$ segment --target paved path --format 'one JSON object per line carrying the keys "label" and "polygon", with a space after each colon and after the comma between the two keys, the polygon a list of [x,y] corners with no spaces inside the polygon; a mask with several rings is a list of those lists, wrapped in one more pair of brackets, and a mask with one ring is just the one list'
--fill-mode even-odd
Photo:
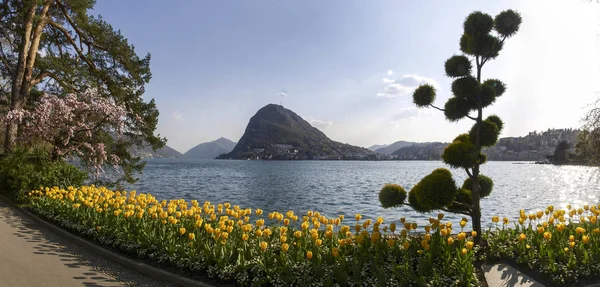
{"label": "paved path", "polygon": [[506,264],[497,264],[493,265],[485,265],[484,267],[485,277],[489,287],[511,287],[515,286],[530,287],[544,287],[544,286],[516,269]]}
{"label": "paved path", "polygon": [[141,286],[172,286],[166,283],[157,281],[144,275],[134,272],[94,254],[44,228],[4,203],[0,201],[0,286],[49,286]]}

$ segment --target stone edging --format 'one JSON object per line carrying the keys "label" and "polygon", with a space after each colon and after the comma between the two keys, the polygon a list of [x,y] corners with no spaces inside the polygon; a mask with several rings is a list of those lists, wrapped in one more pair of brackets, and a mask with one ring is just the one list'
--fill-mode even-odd
{"label": "stone edging", "polygon": [[193,287],[213,287],[213,285],[191,279],[187,277],[169,272],[135,260],[123,256],[92,242],[88,241],[42,219],[36,215],[26,210],[15,205],[9,200],[3,196],[0,195],[0,200],[19,212],[20,212],[55,233],[77,244],[91,252],[99,255],[109,260],[117,263],[125,267],[160,281],[172,283],[178,286]]}

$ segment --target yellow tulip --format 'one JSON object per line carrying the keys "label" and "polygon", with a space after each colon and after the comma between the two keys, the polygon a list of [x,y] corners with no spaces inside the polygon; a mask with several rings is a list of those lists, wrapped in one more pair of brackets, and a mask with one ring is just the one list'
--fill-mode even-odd
{"label": "yellow tulip", "polygon": [[466,235],[464,232],[462,232],[458,234],[457,237],[458,240],[461,241],[465,239]]}
{"label": "yellow tulip", "polygon": [[450,236],[447,240],[447,244],[450,245],[452,245],[454,243],[454,239],[451,237]]}
{"label": "yellow tulip", "polygon": [[307,251],[306,256],[309,260],[312,259],[313,255],[312,251]]}
{"label": "yellow tulip", "polygon": [[190,241],[194,240],[195,238],[195,234],[192,232],[188,234],[188,237]]}
{"label": "yellow tulip", "polygon": [[461,251],[462,254],[465,255],[469,252],[468,251],[466,248],[463,248]]}
{"label": "yellow tulip", "polygon": [[322,245],[322,240],[321,239],[317,239],[315,242],[315,245],[319,247]]}
{"label": "yellow tulip", "polygon": [[243,241],[247,241],[249,239],[249,235],[245,233],[242,234],[242,239]]}
{"label": "yellow tulip", "polygon": [[404,241],[402,245],[405,250],[408,250],[409,246],[410,248],[410,243],[408,241]]}
{"label": "yellow tulip", "polygon": [[590,239],[589,236],[584,235],[583,237],[582,235],[582,241],[584,244],[588,244]]}
{"label": "yellow tulip", "polygon": [[268,245],[268,243],[264,241],[261,241],[260,243],[260,247],[262,251],[265,251],[267,249]]}
{"label": "yellow tulip", "polygon": [[493,216],[492,219],[493,224],[494,223],[498,223],[499,221],[499,217],[497,216]]}
{"label": "yellow tulip", "polygon": [[392,239],[388,239],[387,242],[388,247],[390,247],[390,248],[394,246],[395,245],[395,241]]}
{"label": "yellow tulip", "polygon": [[524,241],[526,239],[526,235],[522,233],[521,233],[518,238],[520,242],[521,241]]}
{"label": "yellow tulip", "polygon": [[544,239],[549,240],[552,238],[552,234],[550,232],[546,231],[543,236],[544,236]]}
{"label": "yellow tulip", "polygon": [[444,218],[444,214],[443,213],[439,213],[437,217],[439,219],[437,220],[442,220]]}
{"label": "yellow tulip", "polygon": [[281,250],[284,252],[287,252],[289,248],[289,245],[287,243],[283,243],[281,246]]}
{"label": "yellow tulip", "polygon": [[338,248],[334,248],[336,247],[332,248],[332,253],[333,257],[338,257],[339,255],[339,253]]}
{"label": "yellow tulip", "polygon": [[182,235],[184,235],[186,233],[186,229],[182,227],[179,229],[179,234]]}

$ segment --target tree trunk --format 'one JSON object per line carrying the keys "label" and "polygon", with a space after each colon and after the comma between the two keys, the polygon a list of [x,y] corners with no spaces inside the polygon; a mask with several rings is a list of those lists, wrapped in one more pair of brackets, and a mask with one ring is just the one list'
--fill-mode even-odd
{"label": "tree trunk", "polygon": [[[30,39],[33,26],[33,22],[35,14],[35,4],[32,3],[28,9],[24,21],[24,31],[22,38],[17,65],[14,76],[12,86],[10,98],[10,111],[20,108],[21,103],[19,101],[20,92],[22,87],[23,77],[25,73],[27,51],[30,44]],[[13,149],[15,140],[17,135],[17,124],[13,123],[7,123],[5,136],[4,147],[5,152],[9,152]]]}
{"label": "tree trunk", "polygon": [[[473,173],[472,200],[472,220],[473,230],[477,232],[477,234],[474,239],[475,244],[479,244],[481,240],[481,217],[480,200],[479,171],[480,164],[477,162],[473,169]],[[478,114],[476,124],[476,151],[478,159],[480,159],[481,149],[481,131],[482,113],[482,109],[481,96],[479,90],[476,98],[478,107]],[[481,66],[478,57],[476,57],[477,67],[477,80],[480,86],[481,82]]]}
{"label": "tree trunk", "polygon": [[[31,90],[32,86],[32,76],[35,62],[43,29],[47,19],[47,13],[53,0],[46,0],[43,7],[32,36],[32,32],[35,18],[35,13],[36,5],[34,1],[27,11],[24,21],[24,32],[22,36],[22,43],[20,48],[18,61],[15,75],[13,81],[10,99],[10,111],[22,109]],[[9,152],[13,150],[18,131],[18,123],[7,123],[4,143],[4,148],[5,152]]]}

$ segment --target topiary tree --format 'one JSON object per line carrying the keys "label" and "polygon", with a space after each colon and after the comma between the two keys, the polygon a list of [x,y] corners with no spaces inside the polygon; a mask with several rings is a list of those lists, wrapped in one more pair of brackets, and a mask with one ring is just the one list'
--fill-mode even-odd
{"label": "topiary tree", "polygon": [[[446,76],[454,78],[451,87],[453,96],[445,104],[443,109],[433,105],[436,95],[436,90],[432,85],[424,84],[418,87],[413,94],[413,102],[419,108],[432,107],[444,112],[447,121],[454,122],[466,118],[476,122],[469,132],[457,136],[444,151],[442,157],[443,161],[451,167],[465,170],[468,176],[462,186],[458,188],[449,169],[437,169],[425,177],[409,191],[408,196],[402,188],[395,188],[392,196],[387,184],[380,193],[380,202],[384,208],[408,205],[418,212],[424,213],[439,210],[471,216],[473,228],[478,233],[474,242],[479,243],[481,232],[481,220],[480,199],[491,194],[493,187],[492,179],[480,173],[480,166],[486,162],[486,155],[481,153],[482,147],[495,146],[504,124],[498,116],[494,115],[483,118],[483,109],[493,104],[506,90],[505,83],[496,79],[488,79],[482,82],[481,69],[489,61],[496,58],[503,47],[504,41],[517,33],[522,20],[520,14],[512,10],[506,10],[494,17],[478,11],[471,13],[465,20],[463,26],[464,32],[460,39],[460,49],[464,54],[451,56],[445,63]],[[473,58],[475,62],[475,75],[473,75]],[[408,197],[408,202],[398,201]],[[475,112],[474,117],[469,113]]]}

